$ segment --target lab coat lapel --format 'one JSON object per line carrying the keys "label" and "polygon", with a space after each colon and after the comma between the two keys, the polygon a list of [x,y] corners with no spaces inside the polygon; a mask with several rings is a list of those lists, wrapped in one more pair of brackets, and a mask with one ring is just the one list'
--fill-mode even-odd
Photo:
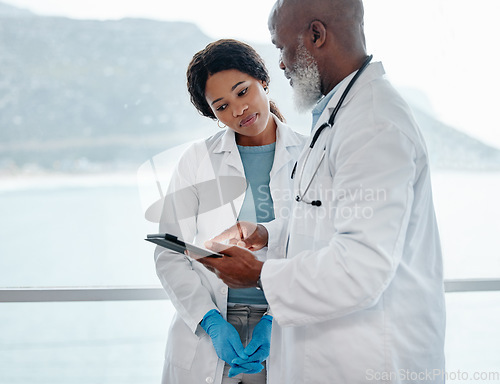
{"label": "lab coat lapel", "polygon": [[[220,167],[219,173],[227,175],[238,175],[244,177],[244,170],[240,155],[236,144],[234,131],[227,129],[219,142],[218,142],[213,151],[214,154],[220,154],[223,158]],[[228,169],[224,170],[225,167],[232,168],[233,170]]]}
{"label": "lab coat lapel", "polygon": [[272,168],[270,174],[271,178],[279,172],[286,165],[294,159],[292,157],[286,147],[293,146],[297,146],[302,144],[300,140],[295,136],[295,133],[287,129],[282,122],[273,115],[277,125],[275,154]]}
{"label": "lab coat lapel", "polygon": [[[213,152],[215,156],[220,156],[223,158],[217,166],[218,168],[215,173],[216,175],[225,176],[236,176],[245,177],[244,169],[235,139],[235,132],[228,128],[221,139],[214,148]],[[233,202],[236,214],[239,215],[245,196],[245,192],[232,201]]]}

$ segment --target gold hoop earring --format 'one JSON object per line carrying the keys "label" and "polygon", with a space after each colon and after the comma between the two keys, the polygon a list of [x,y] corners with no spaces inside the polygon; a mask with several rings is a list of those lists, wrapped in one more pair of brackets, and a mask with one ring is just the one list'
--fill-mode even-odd
{"label": "gold hoop earring", "polygon": [[226,128],[226,127],[225,123],[222,127],[220,124],[220,120],[217,120],[217,124],[220,129],[222,129]]}

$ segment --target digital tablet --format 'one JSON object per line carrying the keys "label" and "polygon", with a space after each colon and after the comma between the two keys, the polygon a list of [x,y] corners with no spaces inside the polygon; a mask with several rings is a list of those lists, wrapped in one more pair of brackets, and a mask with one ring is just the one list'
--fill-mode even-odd
{"label": "digital tablet", "polygon": [[187,243],[181,240],[175,236],[167,233],[161,234],[148,234],[145,240],[156,244],[179,253],[184,254],[186,250],[190,252],[189,256],[195,259],[198,259],[206,257],[222,257],[223,255],[214,252],[203,248],[198,247],[192,244]]}

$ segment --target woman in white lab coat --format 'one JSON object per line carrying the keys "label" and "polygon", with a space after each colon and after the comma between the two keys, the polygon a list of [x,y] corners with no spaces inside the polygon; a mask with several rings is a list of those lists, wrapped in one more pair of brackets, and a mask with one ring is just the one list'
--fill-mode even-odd
{"label": "woman in white lab coat", "polygon": [[[250,46],[234,40],[221,40],[211,44],[195,55],[188,69],[188,87],[193,103],[200,113],[228,127],[224,130],[191,146],[180,159],[172,177],[160,224],[160,231],[172,233],[184,240],[200,245],[235,223],[237,219],[258,222],[267,222],[276,218],[286,217],[290,211],[291,172],[304,143],[304,137],[294,132],[283,123],[283,118],[274,104],[267,99],[269,76],[262,60]],[[176,310],[168,338],[162,383],[176,384],[207,383],[266,383],[266,371],[249,375],[256,364],[244,365],[231,373],[237,377],[230,378],[231,361],[218,350],[216,338],[205,323],[210,315],[226,329],[236,328],[243,347],[250,341],[255,326],[267,318],[269,331],[272,318],[266,315],[267,303],[261,291],[253,288],[248,291],[232,290],[201,264],[186,256],[158,247],[155,252],[157,273]],[[284,257],[285,238],[277,236],[275,241],[256,256],[263,259]],[[235,348],[231,356],[241,356],[241,348]]]}

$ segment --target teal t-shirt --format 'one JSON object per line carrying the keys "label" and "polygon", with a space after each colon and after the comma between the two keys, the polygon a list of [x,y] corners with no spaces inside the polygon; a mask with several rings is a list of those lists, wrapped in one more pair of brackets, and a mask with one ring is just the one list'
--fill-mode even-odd
{"label": "teal t-shirt", "polygon": [[[269,185],[270,181],[270,173],[274,161],[275,149],[275,143],[261,146],[238,146],[238,148],[243,165],[247,182],[247,189],[238,220],[243,221],[248,221],[256,223],[269,222],[275,218],[272,198]],[[245,288],[243,289],[229,289],[228,296],[228,303],[251,304],[267,305],[267,302],[262,291],[255,288]]]}

